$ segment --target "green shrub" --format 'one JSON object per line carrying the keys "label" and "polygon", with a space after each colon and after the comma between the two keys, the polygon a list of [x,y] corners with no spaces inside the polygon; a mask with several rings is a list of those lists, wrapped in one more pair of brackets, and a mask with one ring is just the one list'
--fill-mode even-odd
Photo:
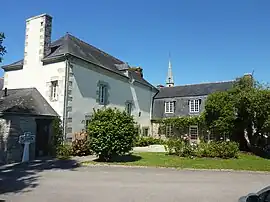
{"label": "green shrub", "polygon": [[142,147],[152,145],[158,144],[162,145],[165,144],[166,141],[164,140],[151,137],[138,137],[136,142],[135,145],[135,146],[140,147]]}
{"label": "green shrub", "polygon": [[70,157],[72,154],[72,148],[71,144],[67,143],[63,143],[65,144],[61,144],[58,148],[57,153],[57,157],[62,159],[66,159]]}
{"label": "green shrub", "polygon": [[87,133],[77,133],[75,134],[75,138],[72,142],[72,154],[75,156],[86,156],[91,154],[91,151],[89,147],[89,139]]}
{"label": "green shrub", "polygon": [[88,130],[87,131],[89,135],[90,144],[90,148],[95,154],[99,156],[100,160],[107,161],[111,160],[114,157],[118,155],[123,155],[130,151],[134,145],[138,132],[136,128],[135,123],[133,117],[128,114],[117,109],[105,108],[107,109],[101,109],[94,112],[93,116],[88,126]]}
{"label": "green shrub", "polygon": [[223,141],[217,142],[210,142],[208,143],[202,142],[197,145],[191,145],[188,141],[184,141],[183,139],[178,138],[176,139],[169,139],[166,144],[165,148],[168,153],[168,154],[172,154],[183,157],[190,157],[194,156],[199,157],[222,158],[226,159],[229,158],[236,158],[238,157],[239,147],[237,143],[235,142],[227,142]]}
{"label": "green shrub", "polygon": [[185,157],[191,157],[195,155],[196,151],[196,146],[194,145],[188,144],[190,143],[180,138],[170,138],[166,143],[165,148],[169,155],[170,154],[174,154],[178,156]]}
{"label": "green shrub", "polygon": [[63,130],[61,120],[61,119],[57,117],[53,120],[52,125],[52,134],[50,138],[49,149],[49,151],[50,155],[54,156],[58,154],[59,151],[57,150],[61,149],[64,138],[63,135]]}
{"label": "green shrub", "polygon": [[196,154],[199,157],[207,157],[216,158],[214,157],[221,158],[225,158],[223,159],[230,158],[238,158],[239,146],[236,142],[217,141],[219,142],[213,142],[207,143],[203,142],[198,145],[198,148]]}

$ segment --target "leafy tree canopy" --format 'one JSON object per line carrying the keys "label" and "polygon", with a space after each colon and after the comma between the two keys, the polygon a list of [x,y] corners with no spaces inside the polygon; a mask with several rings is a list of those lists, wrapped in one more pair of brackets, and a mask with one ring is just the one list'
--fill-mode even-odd
{"label": "leafy tree canopy", "polygon": [[227,135],[231,138],[239,142],[242,148],[246,147],[245,135],[246,133],[251,144],[257,144],[259,139],[270,132],[270,92],[269,88],[258,83],[250,76],[244,76],[244,77],[237,79],[232,89],[225,92],[217,92],[209,95],[206,102],[204,114],[205,122],[209,129],[216,135]]}
{"label": "leafy tree canopy", "polygon": [[3,55],[6,53],[6,49],[4,45],[3,47],[3,42],[5,38],[5,37],[4,33],[0,32],[0,63],[1,63],[3,59]]}

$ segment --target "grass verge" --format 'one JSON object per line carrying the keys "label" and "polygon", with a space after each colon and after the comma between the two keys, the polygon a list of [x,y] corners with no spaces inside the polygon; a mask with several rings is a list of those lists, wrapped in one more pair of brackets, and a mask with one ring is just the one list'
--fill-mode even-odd
{"label": "grass verge", "polygon": [[254,155],[241,153],[238,159],[225,159],[203,158],[188,158],[173,156],[168,155],[164,153],[158,153],[146,152],[144,153],[134,153],[133,155],[129,156],[120,157],[108,163],[109,162],[88,161],[82,162],[82,165],[97,164],[112,164],[117,165],[138,166],[161,167],[175,168],[184,169],[182,168],[203,169],[226,169],[239,170],[262,171],[270,171],[270,160],[259,157]]}

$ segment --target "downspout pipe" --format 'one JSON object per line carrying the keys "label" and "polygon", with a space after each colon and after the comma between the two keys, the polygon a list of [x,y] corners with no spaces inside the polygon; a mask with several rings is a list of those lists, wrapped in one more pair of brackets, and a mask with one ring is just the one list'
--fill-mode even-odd
{"label": "downspout pipe", "polygon": [[66,119],[67,115],[67,111],[68,97],[68,89],[69,73],[69,59],[68,54],[64,54],[65,60],[65,78],[64,95],[64,99],[63,116],[63,132],[65,142],[67,138],[66,130],[67,126],[67,121],[66,123],[67,117]]}

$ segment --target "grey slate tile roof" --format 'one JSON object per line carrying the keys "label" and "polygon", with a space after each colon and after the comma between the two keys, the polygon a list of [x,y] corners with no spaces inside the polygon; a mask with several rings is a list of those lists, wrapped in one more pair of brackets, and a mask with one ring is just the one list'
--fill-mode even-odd
{"label": "grey slate tile roof", "polygon": [[224,82],[208,83],[195,84],[179,86],[169,87],[165,87],[161,88],[155,97],[155,99],[165,98],[182,97],[186,97],[199,96],[208,95],[214,92],[219,91],[225,91],[229,89],[233,86],[234,81],[228,81]]}
{"label": "grey slate tile roof", "polygon": [[2,69],[7,70],[13,70],[22,69],[23,67],[23,60],[22,59],[18,61],[8,65],[2,66]]}
{"label": "grey slate tile roof", "polygon": [[39,92],[36,88],[23,88],[21,89],[8,89],[7,92],[7,96],[4,96],[4,90],[0,91],[0,112],[5,113],[10,112],[15,113],[19,113],[35,115],[57,116],[59,116]]}
{"label": "grey slate tile roof", "polygon": [[[119,68],[123,65],[127,65],[124,62],[114,57],[95,47],[81,40],[76,37],[69,34],[66,35],[55,41],[51,45],[51,53],[45,57],[44,56],[44,61],[64,56],[66,54],[68,54],[82,59],[87,61],[98,65],[102,67],[118,74],[125,75]],[[18,61],[18,62],[8,65],[1,67],[5,70],[9,70],[20,69],[23,67],[23,60]],[[156,88],[153,86],[143,78],[139,77],[135,75],[135,80],[148,86]]]}

